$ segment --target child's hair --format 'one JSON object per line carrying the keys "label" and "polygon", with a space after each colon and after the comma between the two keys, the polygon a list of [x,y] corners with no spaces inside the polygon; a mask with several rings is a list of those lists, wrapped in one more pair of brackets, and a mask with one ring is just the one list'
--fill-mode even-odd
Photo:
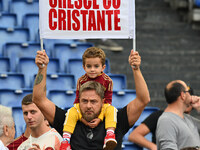
{"label": "child's hair", "polygon": [[102,66],[105,65],[106,56],[103,50],[99,48],[95,47],[89,47],[91,48],[87,48],[82,57],[83,65],[84,66],[85,66],[85,62],[86,58],[97,58],[97,57],[101,59]]}

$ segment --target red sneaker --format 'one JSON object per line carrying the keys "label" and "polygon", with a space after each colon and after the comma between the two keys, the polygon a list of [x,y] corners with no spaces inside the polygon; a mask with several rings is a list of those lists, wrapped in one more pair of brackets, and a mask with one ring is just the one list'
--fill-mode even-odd
{"label": "red sneaker", "polygon": [[61,143],[60,150],[71,150],[71,146],[68,141],[62,141]]}
{"label": "red sneaker", "polygon": [[103,150],[112,150],[116,147],[117,143],[116,139],[115,138],[115,134],[113,133],[109,134],[111,133],[107,133],[107,134],[104,140]]}

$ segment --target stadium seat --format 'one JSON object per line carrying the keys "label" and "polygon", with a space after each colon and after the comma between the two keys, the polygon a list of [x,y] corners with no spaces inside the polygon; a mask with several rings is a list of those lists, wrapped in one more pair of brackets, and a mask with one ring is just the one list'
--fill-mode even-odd
{"label": "stadium seat", "polygon": [[54,58],[58,58],[60,59],[61,71],[64,72],[65,70],[65,66],[67,66],[68,60],[71,58],[82,58],[82,56],[85,50],[89,47],[93,46],[93,44],[89,43],[78,43],[76,44],[56,44],[54,45],[53,56]]}
{"label": "stadium seat", "polygon": [[118,109],[122,108],[128,104],[128,103],[136,98],[136,91],[134,90],[130,90],[126,89],[122,91],[113,91],[112,101],[112,105]]}
{"label": "stadium seat", "polygon": [[4,13],[0,13],[0,20],[1,24],[0,22],[0,27],[7,28],[12,28],[16,27],[17,23],[17,18],[16,14]]}
{"label": "stadium seat", "polygon": [[16,13],[17,15],[17,24],[18,26],[22,26],[22,21],[25,14],[30,13],[39,13],[39,1],[37,0],[12,0],[12,3],[10,5],[10,9],[9,9],[11,13]]}
{"label": "stadium seat", "polygon": [[49,93],[48,96],[49,99],[59,107],[64,108],[69,108],[73,106],[73,103],[76,97],[76,94],[75,90],[51,90],[47,93]]}
{"label": "stadium seat", "polygon": [[0,0],[0,12],[4,11],[3,10],[3,0]]}
{"label": "stadium seat", "polygon": [[5,73],[10,72],[10,59],[7,57],[0,57],[0,65],[1,63],[0,69],[0,73]]}
{"label": "stadium seat", "polygon": [[39,29],[39,14],[33,13],[35,14],[26,14],[23,18],[23,27],[28,28],[29,28],[30,34],[30,40],[33,41],[38,41],[37,37],[38,39]]}
{"label": "stadium seat", "polygon": [[24,96],[26,96],[28,94],[32,93],[32,92],[31,88],[30,90],[26,89],[27,90],[23,89],[25,90],[19,89],[20,90],[6,89],[0,89],[0,104],[5,105],[3,106],[14,107],[21,107],[21,102]]}
{"label": "stadium seat", "polygon": [[[46,84],[47,90],[65,90],[74,89],[76,87],[74,75],[68,74],[60,73],[58,74],[47,74]],[[36,78],[36,75],[35,76]]]}
{"label": "stadium seat", "polygon": [[[8,57],[12,60],[10,60],[11,64],[11,71],[16,72],[17,68],[17,64],[19,63],[19,58],[24,57],[30,57],[35,58],[37,51],[40,50],[40,44],[38,43],[18,43],[14,42],[16,43],[6,43],[3,48],[3,55],[4,57]],[[46,51],[47,55],[49,55],[50,52]]]}
{"label": "stadium seat", "polygon": [[0,28],[0,36],[1,34],[0,39],[0,56],[2,55],[2,51],[3,47],[4,44],[10,42],[24,42],[29,41],[29,29],[25,28]]}
{"label": "stadium seat", "polygon": [[23,112],[21,107],[13,107],[12,110],[12,112],[15,124],[16,127],[14,128],[16,129],[15,138],[20,136],[21,134],[25,132],[26,126],[26,124],[23,117]]}
{"label": "stadium seat", "polygon": [[80,78],[83,74],[84,76],[85,72],[82,65],[82,59],[77,59],[79,58],[75,59],[69,59],[67,64],[69,64],[65,67],[67,68],[67,73],[72,74],[75,76],[76,84],[79,77]]}
{"label": "stadium seat", "polygon": [[[57,44],[70,44],[75,43],[75,40],[67,39],[43,39],[44,47],[45,45],[45,50],[52,51],[54,51],[54,45]],[[39,38],[40,37],[36,38],[39,39]]]}
{"label": "stadium seat", "polygon": [[114,91],[118,91],[126,89],[127,86],[126,81],[126,76],[122,74],[108,74],[113,81],[113,89]]}
{"label": "stadium seat", "polygon": [[[20,58],[19,60],[17,72],[22,73],[25,75],[25,87],[27,88],[31,88],[34,82],[34,75],[38,73],[38,68],[36,64],[35,63],[35,58],[31,57],[22,57],[24,58]],[[49,58],[49,62],[47,70],[47,73],[54,73],[54,74],[59,72],[59,60],[57,59]]]}
{"label": "stadium seat", "polygon": [[[69,59],[67,64],[68,64],[66,67],[66,71],[67,73],[75,75],[76,82],[83,74],[84,76],[85,72],[83,68],[82,61],[82,59],[80,58],[71,58]],[[105,73],[109,73],[110,68],[109,61],[110,60],[106,59],[106,67],[104,71]]]}
{"label": "stadium seat", "polygon": [[1,74],[0,75],[0,89],[18,89],[25,88],[25,83],[24,76],[23,74],[11,73],[3,73]]}
{"label": "stadium seat", "polygon": [[143,148],[133,143],[128,143],[124,144],[123,142],[123,145],[122,150],[143,150]]}
{"label": "stadium seat", "polygon": [[200,0],[195,0],[195,5],[198,7],[200,7]]}
{"label": "stadium seat", "polygon": [[7,12],[5,13],[9,12],[9,6],[11,2],[11,0],[0,0],[0,11],[3,12]]}
{"label": "stadium seat", "polygon": [[140,125],[143,120],[144,122],[144,118],[145,119],[152,113],[160,109],[157,107],[145,107],[145,109],[144,110],[135,124],[135,126],[136,126]]}

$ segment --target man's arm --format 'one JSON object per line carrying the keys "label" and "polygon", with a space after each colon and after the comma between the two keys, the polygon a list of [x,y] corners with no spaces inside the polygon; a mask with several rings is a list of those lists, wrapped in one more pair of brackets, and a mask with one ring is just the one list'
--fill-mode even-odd
{"label": "man's arm", "polygon": [[55,115],[55,104],[49,100],[46,96],[46,77],[47,67],[49,60],[49,59],[45,51],[37,51],[37,56],[36,54],[35,62],[38,67],[38,73],[35,79],[33,90],[33,101],[38,107],[41,111],[46,119],[48,120],[50,124],[54,124],[53,123]]}
{"label": "man's arm", "polygon": [[136,98],[127,105],[127,114],[130,127],[131,126],[136,122],[147,104],[150,102],[150,97],[147,85],[140,70],[141,59],[138,52],[133,52],[133,50],[132,50],[129,56],[129,63],[132,67],[133,74],[135,83],[136,94]]}
{"label": "man's arm", "polygon": [[141,146],[151,150],[157,150],[157,148],[156,144],[152,143],[154,142],[149,141],[145,138],[145,134],[146,136],[149,132],[150,134],[150,129],[143,123],[141,124],[135,129],[133,131],[129,136],[129,139],[128,140]]}

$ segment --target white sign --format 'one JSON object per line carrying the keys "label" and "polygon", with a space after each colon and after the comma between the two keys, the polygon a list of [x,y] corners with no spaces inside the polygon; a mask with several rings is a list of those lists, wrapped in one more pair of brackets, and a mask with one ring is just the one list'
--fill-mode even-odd
{"label": "white sign", "polygon": [[107,38],[118,39],[131,38],[135,39],[135,0],[39,0],[40,13],[40,37],[50,39],[82,39]]}

